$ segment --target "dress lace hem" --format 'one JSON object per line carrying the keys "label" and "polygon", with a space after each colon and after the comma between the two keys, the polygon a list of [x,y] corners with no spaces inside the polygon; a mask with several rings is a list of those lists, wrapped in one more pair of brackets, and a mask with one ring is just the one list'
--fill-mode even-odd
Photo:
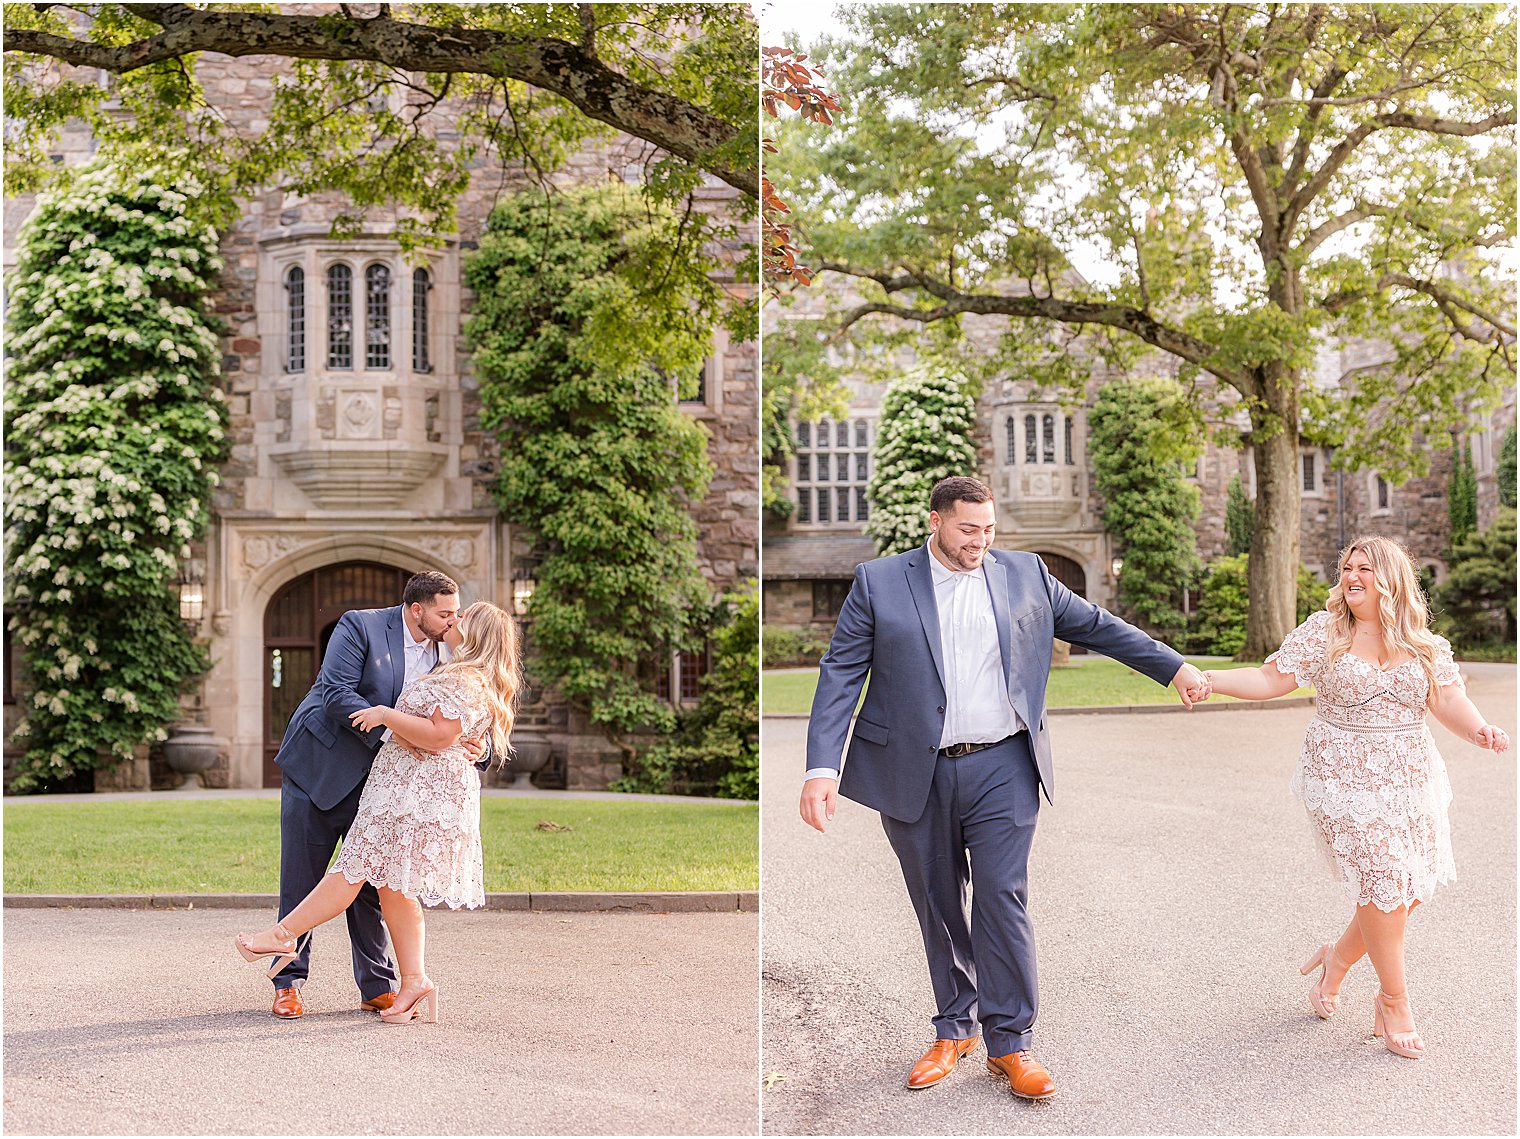
{"label": "dress lace hem", "polygon": [[341,874],[351,885],[368,882],[378,888],[391,889],[428,907],[446,905],[452,910],[482,908],[486,902],[483,894],[477,898],[471,897],[455,897],[445,894],[422,893],[413,885],[403,881],[391,881],[388,876],[373,878],[362,872],[356,874],[342,867],[335,866],[329,870],[328,874]]}

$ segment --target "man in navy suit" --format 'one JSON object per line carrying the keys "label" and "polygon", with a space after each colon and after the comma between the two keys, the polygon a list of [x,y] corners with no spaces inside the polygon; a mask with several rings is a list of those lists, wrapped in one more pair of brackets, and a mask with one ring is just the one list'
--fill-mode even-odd
{"label": "man in navy suit", "polygon": [[[388,732],[360,732],[349,723],[350,713],[377,705],[394,706],[404,686],[437,665],[443,635],[455,624],[459,610],[459,587],[449,576],[433,570],[412,575],[404,588],[401,605],[384,609],[348,611],[341,617],[331,637],[315,684],[291,717],[275,760],[282,770],[280,916],[284,917],[319,883],[354,817],[374,758]],[[366,882],[346,914],[355,975],[364,1007],[382,1011],[392,1004],[397,978],[376,890]],[[275,977],[274,1016],[293,1020],[305,1011],[299,989],[308,976],[311,940],[307,935],[296,958]],[[465,745],[473,760],[481,758],[481,744]]]}
{"label": "man in navy suit", "polygon": [[[810,718],[801,815],[820,832],[834,816],[838,793],[879,811],[921,927],[937,1008],[934,1043],[910,1072],[907,1087],[922,1089],[944,1080],[984,1034],[989,1069],[1008,1078],[1014,1095],[1045,1099],[1057,1090],[1047,1070],[1032,1057],[1031,1039],[1038,1004],[1032,927],[1027,911],[1027,866],[1042,790],[1053,803],[1053,771],[1045,719],[1045,696],[1053,638],[1060,638],[1119,660],[1163,685],[1174,684],[1187,708],[1208,694],[1202,675],[1172,650],[1063,587],[1034,553],[991,550],[996,512],[990,488],[974,478],[942,479],[930,493],[930,540],[921,548],[859,565],[821,669]],[[868,674],[870,682],[840,769],[851,717]]]}

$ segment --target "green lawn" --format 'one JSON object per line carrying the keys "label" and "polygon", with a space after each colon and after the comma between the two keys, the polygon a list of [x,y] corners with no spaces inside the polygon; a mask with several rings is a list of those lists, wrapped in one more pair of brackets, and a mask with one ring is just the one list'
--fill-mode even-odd
{"label": "green lawn", "polygon": [[[1162,686],[1119,663],[1102,657],[1090,656],[1072,667],[1052,670],[1047,692],[1047,707],[1070,707],[1104,705],[1166,704],[1178,702],[1175,690]],[[817,683],[817,670],[802,671],[769,671],[762,674],[762,708],[765,713],[808,713]],[[1201,668],[1220,669],[1257,666],[1212,658],[1187,658]],[[1211,701],[1233,699],[1216,695]],[[1309,689],[1299,689],[1295,694],[1306,694]]]}
{"label": "green lawn", "polygon": [[[69,803],[39,801],[6,800],[4,812],[4,892],[17,894],[274,893],[278,890],[279,802],[274,799]],[[494,892],[611,890],[616,891],[751,890],[758,888],[758,808],[753,804],[486,798],[481,801],[486,890]],[[536,828],[541,819],[571,828],[554,833]]]}

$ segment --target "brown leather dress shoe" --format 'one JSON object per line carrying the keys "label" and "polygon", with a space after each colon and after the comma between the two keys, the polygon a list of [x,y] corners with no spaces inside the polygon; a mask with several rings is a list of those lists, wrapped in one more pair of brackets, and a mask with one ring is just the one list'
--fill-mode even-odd
{"label": "brown leather dress shoe", "polygon": [[960,1059],[974,1049],[980,1039],[977,1035],[963,1040],[938,1038],[915,1065],[906,1081],[908,1089],[919,1090],[932,1086],[950,1075]]}
{"label": "brown leather dress shoe", "polygon": [[391,1008],[394,1003],[396,995],[394,991],[382,993],[373,998],[368,999],[361,1002],[361,1008],[369,1009],[383,1012]]}
{"label": "brown leather dress shoe", "polygon": [[1055,1095],[1056,1087],[1047,1070],[1033,1058],[1029,1051],[1025,1050],[998,1057],[988,1057],[987,1066],[989,1071],[1007,1078],[1014,1095],[1033,1100],[1042,1100]]}
{"label": "brown leather dress shoe", "polygon": [[303,1015],[304,1009],[303,1003],[298,989],[294,987],[277,988],[272,1010],[272,1015],[278,1018],[289,1019],[299,1018]]}

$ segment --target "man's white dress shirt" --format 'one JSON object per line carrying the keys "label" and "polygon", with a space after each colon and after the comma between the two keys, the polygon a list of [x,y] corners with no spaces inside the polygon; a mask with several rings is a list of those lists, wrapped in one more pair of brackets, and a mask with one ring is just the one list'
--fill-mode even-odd
{"label": "man's white dress shirt", "polygon": [[[439,644],[424,634],[420,640],[413,640],[409,627],[404,636],[404,649],[405,665],[403,689],[431,670],[439,659]],[[382,736],[382,741],[391,741],[393,732],[387,728]]]}
{"label": "man's white dress shirt", "polygon": [[[1024,727],[1008,696],[1002,666],[999,639],[984,564],[969,572],[952,569],[943,564],[926,542],[933,584],[945,673],[946,713],[939,748],[961,743],[993,743],[1018,732]],[[804,780],[820,777],[838,778],[837,770],[815,767],[804,772]]]}

